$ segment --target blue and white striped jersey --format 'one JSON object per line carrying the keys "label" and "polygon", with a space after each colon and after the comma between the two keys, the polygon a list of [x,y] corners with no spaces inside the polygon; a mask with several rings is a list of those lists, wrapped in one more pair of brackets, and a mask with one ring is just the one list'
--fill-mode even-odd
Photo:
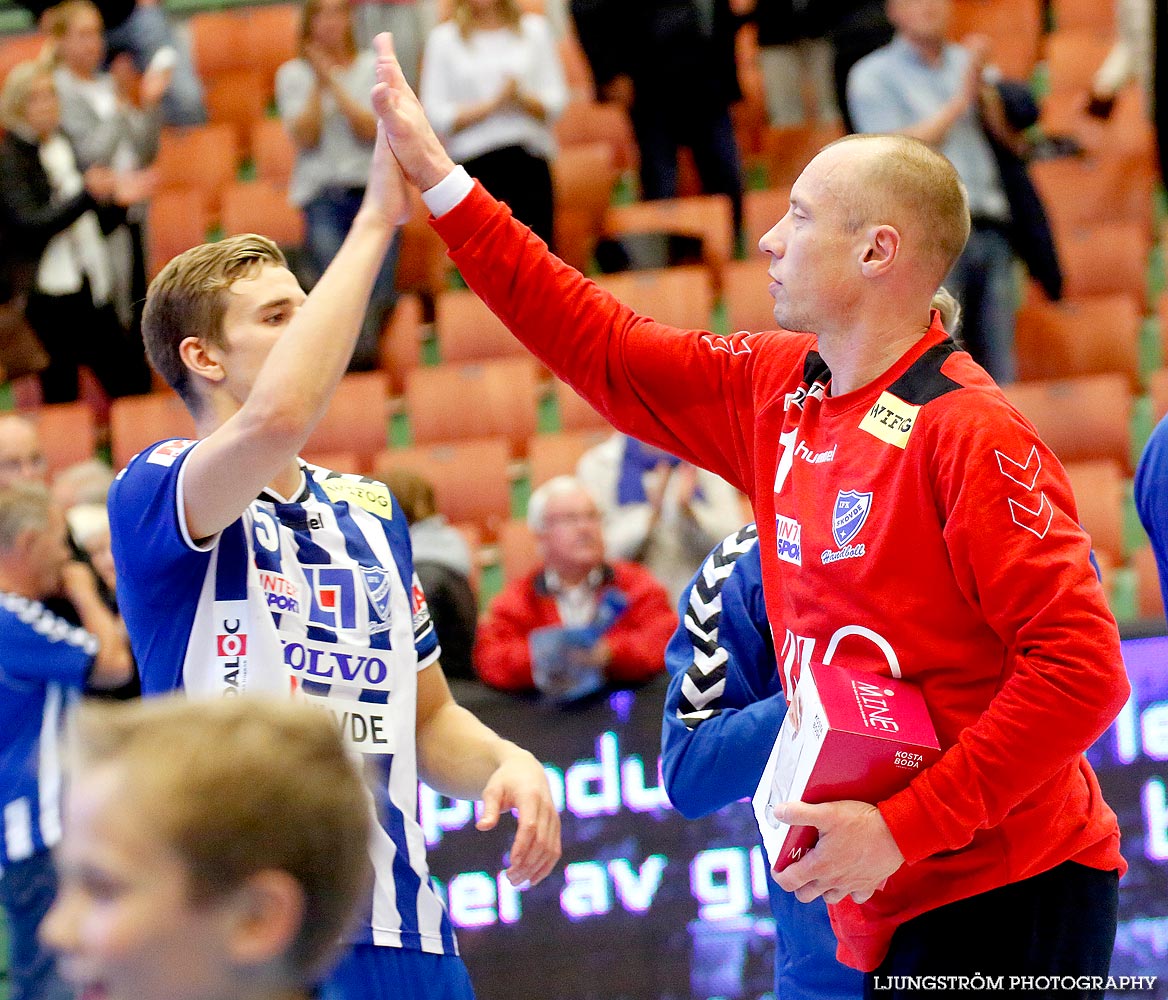
{"label": "blue and white striped jersey", "polygon": [[440,647],[415,573],[406,520],[385,485],[305,465],[300,493],[288,500],[265,491],[234,523],[213,539],[197,542],[188,537],[182,503],[183,469],[197,442],[171,439],[137,454],[115,483],[108,500],[120,604],[141,673],[144,695],[180,689],[207,698],[249,692],[288,693],[332,710],[353,748],[365,755],[364,768],[377,820],[371,852],[376,879],[358,942],[457,955],[452,927],[428,874],[423,835],[417,821],[416,708],[418,671],[436,662]]}
{"label": "blue and white striped jersey", "polygon": [[82,687],[97,651],[97,640],[87,632],[69,624],[35,601],[0,591],[0,866],[24,860],[54,846],[61,834],[61,774],[59,744],[66,713]]}

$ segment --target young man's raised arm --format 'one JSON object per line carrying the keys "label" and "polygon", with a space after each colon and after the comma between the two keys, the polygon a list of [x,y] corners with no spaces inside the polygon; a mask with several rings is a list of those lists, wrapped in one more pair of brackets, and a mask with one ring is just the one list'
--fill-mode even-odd
{"label": "young man's raised arm", "polygon": [[196,540],[212,536],[236,520],[249,503],[292,461],[325,411],[347,367],[366,311],[373,283],[394,232],[409,207],[399,167],[379,129],[365,198],[349,233],[330,266],[302,304],[287,303],[296,312],[258,372],[251,390],[238,412],[213,431],[193,450],[185,465],[182,493],[189,536]]}

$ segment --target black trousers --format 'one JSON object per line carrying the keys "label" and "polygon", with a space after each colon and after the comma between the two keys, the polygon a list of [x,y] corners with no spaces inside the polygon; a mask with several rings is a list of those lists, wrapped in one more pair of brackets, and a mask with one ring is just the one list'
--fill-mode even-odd
{"label": "black trousers", "polygon": [[112,305],[96,306],[86,285],[80,292],[66,295],[46,295],[35,292],[28,300],[26,316],[50,356],[50,365],[39,375],[45,403],[72,402],[78,397],[78,367],[83,364],[91,369],[109,396],[116,397],[149,392],[151,381],[140,340],[136,342],[122,327]]}
{"label": "black trousers", "polygon": [[554,206],[552,180],[548,161],[518,146],[507,146],[464,161],[465,169],[474,177],[495,197],[508,204],[516,218],[528,226],[555,251],[553,213]]}
{"label": "black trousers", "polygon": [[[865,977],[865,1000],[907,1000],[911,998],[1012,996],[1027,997],[1056,996],[1061,1000],[1094,1000],[1103,996],[1103,990],[1090,988],[1090,977],[1107,978],[1116,932],[1118,905],[1118,872],[1100,871],[1068,861],[1040,875],[937,908],[913,918],[896,930],[887,956],[876,971]],[[1048,992],[1015,981],[1011,990],[1011,977],[1051,977],[1085,977],[1082,990],[1055,987]],[[949,977],[1002,977],[1001,990],[986,989],[983,981],[965,991]],[[904,977],[947,977],[950,985],[939,992],[935,984],[905,983]]]}

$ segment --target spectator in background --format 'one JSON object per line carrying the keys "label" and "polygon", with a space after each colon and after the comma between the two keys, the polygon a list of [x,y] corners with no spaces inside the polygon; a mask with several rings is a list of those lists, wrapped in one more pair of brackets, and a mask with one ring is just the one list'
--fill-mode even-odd
{"label": "spectator in background", "polygon": [[576,475],[589,491],[602,514],[606,553],[612,558],[642,563],[665,588],[674,604],[712,545],[743,521],[743,495],[719,477],[627,435],[617,433],[586,452],[577,465]]}
{"label": "spectator in background", "polygon": [[[72,541],[83,551],[101,582],[111,595],[116,594],[116,576],[111,548],[108,512],[104,504],[84,503],[72,506],[66,510],[67,527]],[[116,603],[111,610],[116,611]]]}
{"label": "spectator in background", "polygon": [[29,290],[25,315],[50,356],[50,365],[39,375],[45,403],[70,402],[78,397],[78,365],[88,365],[111,397],[148,392],[151,382],[141,346],[133,344],[111,304],[112,284],[110,257],[98,212],[104,214],[107,229],[125,219],[124,208],[149,195],[153,179],[139,171],[114,171],[102,165],[79,170],[73,147],[60,129],[60,106],[51,69],[41,62],[25,62],[11,70],[0,93],[0,122],[8,130],[0,142],[0,219],[8,265],[18,291]]}
{"label": "spectator in background", "polygon": [[449,678],[476,680],[472,659],[478,615],[477,601],[471,584],[472,556],[465,537],[438,512],[432,486],[425,478],[409,470],[393,469],[382,477],[401,507],[408,523],[415,570],[421,583],[441,646],[443,673]]}
{"label": "spectator in background", "polygon": [[58,472],[53,478],[51,489],[54,499],[64,511],[79,504],[96,504],[105,505],[109,490],[114,480],[114,473],[110,466],[100,459],[94,458],[72,465]]}
{"label": "spectator in background", "polygon": [[[36,932],[57,891],[51,851],[61,834],[60,796],[62,779],[57,745],[69,705],[86,685],[112,688],[128,680],[132,665],[123,628],[92,593],[83,577],[89,571],[70,560],[63,519],[41,484],[22,482],[0,489],[0,901],[7,919],[12,1000],[68,1000],[72,995],[54,971],[52,956],[37,941]],[[80,614],[81,627],[72,626],[45,608],[44,600],[63,591],[72,598]]]}
{"label": "spectator in background", "polygon": [[[139,107],[130,99],[133,82],[124,71],[118,76],[102,69],[105,51],[101,14],[92,0],[67,0],[46,12],[46,21],[56,42],[57,69],[54,76],[61,105],[61,129],[73,144],[80,170],[96,165],[119,171],[149,167],[157,156],[162,123],[161,102],[173,76],[173,68],[147,70],[138,84]],[[146,289],[143,231],[147,205],[144,201],[128,206],[124,223],[107,235],[111,258],[114,302],[121,323],[140,339],[141,306]]]}
{"label": "spectator in background", "polygon": [[48,465],[35,424],[25,417],[14,414],[0,415],[0,490],[19,482],[31,482],[45,484],[47,477]]}
{"label": "spectator in background", "polygon": [[[166,124],[180,126],[202,124],[206,119],[202,88],[188,50],[171,29],[160,0],[96,0],[96,6],[104,25],[106,50],[111,53],[128,52],[138,73],[169,71],[171,75],[161,99],[162,115]],[[19,5],[29,11],[38,19],[42,31],[50,35],[50,25],[44,16],[54,6],[55,0],[19,0]]]}
{"label": "spectator in background", "polygon": [[[304,210],[307,227],[306,246],[314,284],[335,256],[355,218],[363,197],[376,135],[376,121],[369,104],[369,94],[375,82],[373,51],[357,49],[346,0],[305,0],[299,35],[299,57],[280,66],[276,76],[276,96],[282,120],[297,149],[288,198]],[[350,368],[362,371],[376,366],[379,332],[395,301],[394,280],[399,242],[396,234],[379,270]]]}
{"label": "spectator in background", "polygon": [[66,826],[58,853],[61,892],[43,926],[42,939],[60,955],[62,972],[82,997],[106,997],[110,1000],[308,1000],[314,986],[335,962],[341,939],[353,927],[369,874],[370,809],[356,768],[329,713],[305,706],[250,697],[196,704],[174,697],[115,708],[86,706],[79,714],[67,762],[71,778],[66,796]]}
{"label": "spectator in background", "polygon": [[422,51],[427,37],[437,21],[437,0],[353,0],[351,17],[355,38],[362,49],[372,48],[372,39],[381,32],[391,32],[396,55],[411,86],[416,91],[418,87]]}
{"label": "spectator in background", "polygon": [[629,110],[640,152],[641,195],[646,199],[673,198],[677,193],[677,158],[679,146],[691,149],[704,192],[728,194],[733,206],[735,232],[741,232],[742,171],[740,156],[730,114],[730,105],[740,99],[734,41],[738,23],[727,0],[649,0],[631,5],[618,0],[572,0],[570,9],[601,98],[623,104]]}
{"label": "spectator in background", "polygon": [[853,66],[861,59],[892,40],[894,30],[885,13],[886,0],[814,0],[814,7],[822,9],[822,15],[826,23],[826,37],[834,52],[833,72],[836,100],[846,133],[858,131],[849,114],[846,92],[847,79]]}
{"label": "spectator in background", "polygon": [[816,120],[821,123],[837,123],[840,116],[833,88],[833,53],[831,43],[825,38],[826,22],[822,3],[812,4],[804,0],[757,0],[753,15],[758,31],[759,54],[769,123],[775,127],[789,127],[803,124],[806,118],[803,86],[809,85],[812,91]]}
{"label": "spectator in background", "polygon": [[[754,794],[787,711],[765,604],[757,528],[751,523],[718,543],[686,589],[680,609],[683,620],[667,646],[666,660],[670,681],[665,701],[662,736],[662,777],[671,802],[687,819],[704,816]],[[766,883],[775,924],[775,996],[788,1000],[857,1000],[864,995],[864,975],[841,964],[835,957],[837,943],[823,898],[802,904],[768,875]]]}
{"label": "spectator in background", "polygon": [[922,140],[946,156],[956,168],[968,192],[973,227],[967,245],[943,283],[962,305],[962,339],[969,352],[1001,386],[1014,380],[1015,372],[1013,337],[1018,293],[1014,253],[1008,236],[1012,212],[991,140],[992,135],[1009,145],[1018,140],[1006,121],[996,89],[985,81],[990,45],[984,36],[969,37],[962,46],[945,41],[952,0],[888,0],[888,14],[898,33],[892,42],[858,62],[848,78],[848,104],[855,127],[861,132],[903,134]]}
{"label": "spectator in background", "polygon": [[568,101],[567,86],[550,25],[542,15],[521,12],[516,0],[454,0],[452,18],[433,29],[426,42],[419,97],[446,149],[554,250],[551,162],[557,150],[551,128]]}
{"label": "spectator in background", "polygon": [[644,682],[664,669],[664,647],[677,621],[665,591],[646,569],[626,561],[605,562],[600,512],[584,485],[574,477],[558,476],[535,489],[528,506],[528,523],[537,537],[542,564],[538,569],[508,584],[495,598],[479,627],[474,654],[475,667],[481,679],[492,687],[515,692],[538,690],[556,700],[571,700],[597,690],[607,683],[626,684]]}
{"label": "spectator in background", "polygon": [[1151,109],[1152,105],[1153,46],[1153,10],[1151,0],[1115,0],[1116,39],[1106,58],[1095,74],[1091,85],[1087,109],[1094,117],[1105,118],[1110,117],[1118,92],[1134,78],[1138,79]]}

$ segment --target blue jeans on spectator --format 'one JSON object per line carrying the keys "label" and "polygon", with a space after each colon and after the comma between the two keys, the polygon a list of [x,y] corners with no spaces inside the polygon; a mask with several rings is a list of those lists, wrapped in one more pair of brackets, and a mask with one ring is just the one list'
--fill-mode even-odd
{"label": "blue jeans on spectator", "polygon": [[50,852],[44,850],[25,860],[6,865],[0,877],[0,899],[8,925],[9,947],[10,1000],[73,1000],[74,993],[57,974],[54,956],[37,941],[37,929],[53,902],[57,891],[56,873]]}
{"label": "blue jeans on spectator", "polygon": [[139,72],[144,71],[154,54],[165,45],[176,49],[177,57],[170,84],[162,99],[163,116],[166,124],[180,126],[203,124],[206,120],[202,86],[196,74],[188,46],[176,37],[161,6],[147,6],[139,3],[125,21],[106,32],[107,46],[112,50],[122,50],[130,53]]}
{"label": "blue jeans on spectator", "polygon": [[998,384],[1004,385],[1014,381],[1016,373],[1014,336],[1017,289],[1013,251],[1003,230],[996,226],[975,224],[971,230],[969,241],[944,282],[945,286],[961,305],[960,341],[974,358]]}
{"label": "blue jeans on spectator", "polygon": [[[325,188],[304,206],[306,222],[306,249],[313,274],[313,282],[319,278],[337,253],[355,218],[364,194],[363,188]],[[356,371],[377,367],[378,346],[381,329],[396,300],[395,278],[399,241],[395,234],[373,286],[369,304],[350,367]]]}
{"label": "blue jeans on spectator", "polygon": [[731,200],[736,234],[741,232],[743,183],[740,157],[729,109],[705,110],[672,106],[664,108],[653,102],[634,106],[631,117],[640,153],[640,177],[643,199],[648,200],[674,198],[677,194],[677,158],[679,146],[691,149],[704,193],[727,194]]}

